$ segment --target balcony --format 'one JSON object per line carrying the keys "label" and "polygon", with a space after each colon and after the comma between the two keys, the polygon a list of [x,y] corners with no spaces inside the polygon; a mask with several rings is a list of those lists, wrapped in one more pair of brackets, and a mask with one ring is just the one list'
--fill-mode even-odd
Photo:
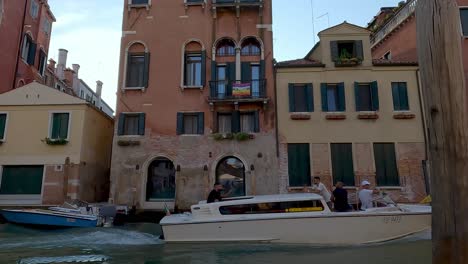
{"label": "balcony", "polygon": [[219,103],[232,103],[237,104],[241,102],[263,102],[265,105],[268,101],[266,90],[266,79],[257,79],[259,80],[239,81],[240,80],[232,81],[210,81],[210,96],[208,100],[210,104]]}
{"label": "balcony", "polygon": [[213,6],[216,7],[228,7],[247,6],[260,6],[263,4],[263,0],[212,0]]}

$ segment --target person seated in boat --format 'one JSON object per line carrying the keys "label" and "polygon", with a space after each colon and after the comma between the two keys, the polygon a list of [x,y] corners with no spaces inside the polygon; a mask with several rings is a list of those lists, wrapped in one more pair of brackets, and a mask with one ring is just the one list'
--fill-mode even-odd
{"label": "person seated in boat", "polygon": [[347,190],[344,189],[344,183],[340,181],[338,181],[335,186],[335,189],[332,194],[332,199],[334,206],[334,210],[338,212],[347,212],[351,210],[351,207],[348,202],[348,195]]}
{"label": "person seated in boat", "polygon": [[210,193],[207,200],[207,203],[211,203],[218,202],[222,201],[222,199],[228,197],[232,190],[228,192],[229,193],[223,195],[221,192],[224,190],[224,186],[218,182],[214,184],[214,188],[213,189]]}
{"label": "person seated in boat", "polygon": [[369,209],[374,207],[373,204],[373,194],[377,194],[381,191],[377,190],[374,190],[370,189],[370,182],[366,180],[363,180],[361,184],[361,189],[359,192],[358,196],[361,203],[361,207],[360,209],[364,211],[364,210]]}
{"label": "person seated in boat", "polygon": [[313,182],[314,183],[312,187],[313,187],[312,192],[315,193],[316,193],[322,196],[330,209],[332,208],[331,198],[331,194],[330,193],[326,187],[321,181],[320,177],[314,177]]}

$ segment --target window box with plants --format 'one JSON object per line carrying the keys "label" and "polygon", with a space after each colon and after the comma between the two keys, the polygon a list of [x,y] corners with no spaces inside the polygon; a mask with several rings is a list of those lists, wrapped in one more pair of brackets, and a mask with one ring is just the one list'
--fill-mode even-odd
{"label": "window box with plants", "polygon": [[251,140],[255,138],[255,136],[256,135],[247,133],[241,132],[237,133],[214,133],[212,136],[214,140],[218,141],[227,140],[231,140],[244,141]]}
{"label": "window box with plants", "polygon": [[342,50],[342,51],[339,57],[334,61],[336,67],[349,67],[356,66],[361,64],[363,59],[360,57],[355,57],[345,50]]}
{"label": "window box with plants", "polygon": [[51,146],[60,145],[65,145],[69,143],[70,142],[66,139],[59,138],[55,139],[49,138],[45,138],[45,139],[41,141],[45,142],[48,145],[53,145]]}

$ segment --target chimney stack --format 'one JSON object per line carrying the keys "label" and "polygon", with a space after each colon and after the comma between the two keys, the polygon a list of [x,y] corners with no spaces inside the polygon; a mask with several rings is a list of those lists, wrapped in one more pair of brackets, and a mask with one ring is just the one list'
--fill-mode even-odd
{"label": "chimney stack", "polygon": [[99,109],[101,106],[101,102],[102,92],[103,82],[99,80],[95,83],[97,83],[96,90],[97,100],[96,105]]}
{"label": "chimney stack", "polygon": [[56,73],[59,78],[59,79],[63,80],[65,76],[64,75],[64,70],[66,69],[67,57],[68,51],[64,49],[59,49],[59,56]]}
{"label": "chimney stack", "polygon": [[79,73],[80,65],[78,64],[72,64],[72,67],[74,72],[73,76],[73,80],[72,87],[74,91],[77,96],[81,97],[80,90],[79,77]]}

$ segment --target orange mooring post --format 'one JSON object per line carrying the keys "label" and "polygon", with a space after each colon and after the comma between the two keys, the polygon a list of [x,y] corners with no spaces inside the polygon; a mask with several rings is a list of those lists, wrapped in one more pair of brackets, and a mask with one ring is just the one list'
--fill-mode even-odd
{"label": "orange mooring post", "polygon": [[460,19],[459,9],[455,0],[420,0],[416,9],[418,52],[422,87],[425,104],[428,127],[428,136],[429,156],[431,172],[433,215],[433,264],[439,264],[447,263],[454,264],[468,264],[468,143],[467,92],[463,70]]}

